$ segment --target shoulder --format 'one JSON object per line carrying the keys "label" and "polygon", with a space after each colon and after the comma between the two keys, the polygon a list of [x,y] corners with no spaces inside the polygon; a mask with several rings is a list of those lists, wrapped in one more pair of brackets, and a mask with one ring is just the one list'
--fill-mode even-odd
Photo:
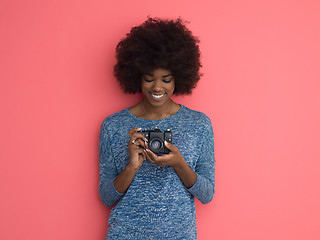
{"label": "shoulder", "polygon": [[194,124],[205,126],[212,126],[210,118],[205,114],[202,112],[191,109],[185,106],[183,106],[183,116],[184,120],[188,120],[194,122]]}
{"label": "shoulder", "polygon": [[129,111],[129,107],[118,112],[112,114],[108,116],[104,119],[102,123],[101,128],[105,129],[106,128],[118,128],[121,126],[122,126],[131,121],[130,119],[131,115]]}

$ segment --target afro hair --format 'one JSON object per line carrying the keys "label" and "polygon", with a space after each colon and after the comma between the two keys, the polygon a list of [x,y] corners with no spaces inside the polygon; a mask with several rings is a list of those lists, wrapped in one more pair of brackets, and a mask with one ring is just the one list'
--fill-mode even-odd
{"label": "afro hair", "polygon": [[161,68],[171,71],[175,80],[175,89],[174,94],[178,95],[191,94],[202,74],[199,71],[201,66],[200,59],[199,40],[193,35],[191,31],[187,29],[182,19],[171,20],[147,17],[149,18],[142,24],[132,28],[130,32],[118,44],[116,48],[116,56],[117,62],[114,68],[114,75],[125,93],[133,93],[141,92],[141,80],[144,73],[151,72],[156,69]]}

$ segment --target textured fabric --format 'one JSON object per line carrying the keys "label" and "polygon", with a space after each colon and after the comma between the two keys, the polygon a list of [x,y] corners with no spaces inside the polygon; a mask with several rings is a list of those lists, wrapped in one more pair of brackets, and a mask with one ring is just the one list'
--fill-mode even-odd
{"label": "textured fabric", "polygon": [[194,196],[204,204],[209,203],[213,197],[215,186],[215,173],[214,142],[212,126],[209,118],[204,114],[181,105],[180,110],[172,116],[162,121],[158,127],[162,130],[171,129],[173,136],[172,144],[176,146],[187,163],[197,175],[196,183],[190,188],[186,188],[173,168],[168,166],[162,167],[145,160],[135,176],[126,193],[122,194],[115,189],[113,184],[114,180],[123,170],[129,162],[129,154],[127,145],[129,140],[128,131],[136,126],[144,129],[154,129],[155,125],[162,120],[149,120],[138,118],[131,114],[128,108],[109,116],[103,121],[100,132],[99,151],[100,177],[99,192],[102,202],[107,206],[112,207],[110,214],[106,239],[126,239],[130,240],[147,239],[197,239]]}

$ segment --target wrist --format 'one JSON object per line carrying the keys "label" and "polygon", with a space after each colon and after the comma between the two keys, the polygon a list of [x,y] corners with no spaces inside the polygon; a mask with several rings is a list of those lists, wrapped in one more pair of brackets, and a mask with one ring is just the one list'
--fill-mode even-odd
{"label": "wrist", "polygon": [[186,168],[187,167],[188,167],[187,163],[186,162],[182,156],[181,157],[179,160],[173,167],[176,171],[180,171]]}
{"label": "wrist", "polygon": [[126,166],[127,171],[128,171],[135,174],[140,168],[140,166],[135,166],[130,163]]}

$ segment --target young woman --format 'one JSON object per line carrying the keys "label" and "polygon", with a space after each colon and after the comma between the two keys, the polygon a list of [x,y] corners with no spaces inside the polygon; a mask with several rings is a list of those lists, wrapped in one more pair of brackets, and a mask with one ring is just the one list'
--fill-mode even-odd
{"label": "young woman", "polygon": [[[150,18],[139,26],[132,28],[125,38],[120,41],[116,49],[117,64],[114,69],[114,74],[125,93],[142,93],[144,97],[141,102],[109,116],[104,120],[101,126],[99,148],[100,178],[99,191],[102,201],[106,206],[113,207],[110,213],[106,239],[197,239],[194,196],[204,204],[209,203],[213,198],[215,186],[215,173],[214,142],[212,126],[209,118],[204,114],[172,101],[171,96],[175,94],[190,94],[200,78],[200,53],[198,45],[198,40],[186,27],[181,19],[172,20],[154,19]],[[168,149],[169,153],[155,154],[150,148],[147,135],[142,133],[141,129],[153,130],[158,129],[163,132],[170,129],[172,134],[172,141],[163,141],[163,149]]]}

